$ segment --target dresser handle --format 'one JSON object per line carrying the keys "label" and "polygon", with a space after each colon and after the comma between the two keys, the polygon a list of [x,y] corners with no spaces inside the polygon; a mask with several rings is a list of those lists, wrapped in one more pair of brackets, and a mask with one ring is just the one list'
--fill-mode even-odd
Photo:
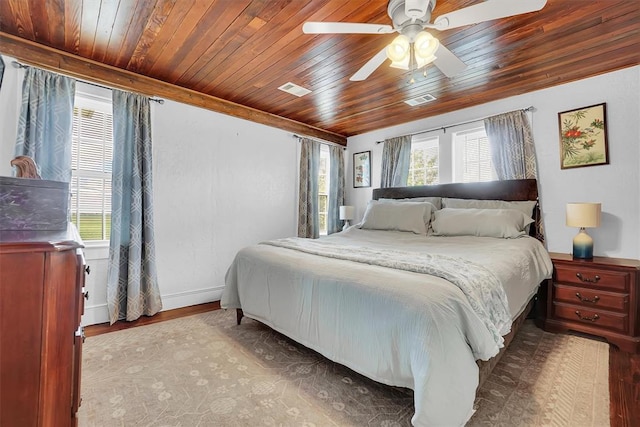
{"label": "dresser handle", "polygon": [[576,277],[580,279],[583,282],[592,283],[596,283],[600,280],[600,276],[596,275],[595,276],[593,279],[589,278],[585,278],[580,274],[582,273],[576,273]]}
{"label": "dresser handle", "polygon": [[593,299],[586,298],[582,296],[578,291],[575,295],[579,299],[583,302],[596,303],[599,301],[600,297],[595,295]]}
{"label": "dresser handle", "polygon": [[87,265],[85,268],[85,271],[87,275],[89,275],[91,271],[90,266],[91,265]]}
{"label": "dresser handle", "polygon": [[582,316],[580,311],[575,311],[575,314],[582,320],[584,320],[594,322],[598,320],[600,318],[598,314],[594,314],[592,317],[586,316]]}

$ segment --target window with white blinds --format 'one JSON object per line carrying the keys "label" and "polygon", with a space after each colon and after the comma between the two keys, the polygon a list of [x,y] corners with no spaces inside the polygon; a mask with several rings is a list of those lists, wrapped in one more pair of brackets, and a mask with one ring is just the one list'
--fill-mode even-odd
{"label": "window with white blinds", "polygon": [[320,153],[320,158],[318,178],[319,186],[318,202],[319,224],[319,235],[328,235],[328,199],[330,184],[330,158],[329,149],[326,144],[321,144]]}
{"label": "window with white blinds", "polygon": [[484,127],[466,131],[453,133],[453,144],[455,148],[454,156],[458,166],[455,170],[455,182],[470,182],[491,181],[497,179],[491,160],[489,142]]}
{"label": "window with white blinds", "polygon": [[437,136],[424,139],[412,139],[410,164],[407,185],[411,186],[435,184],[439,183],[439,138]]}
{"label": "window with white blinds", "polygon": [[111,178],[113,151],[113,131],[111,99],[103,98],[77,92],[75,99],[73,117],[72,147],[71,220],[77,227],[83,240],[88,241],[100,241],[109,240],[111,216]]}

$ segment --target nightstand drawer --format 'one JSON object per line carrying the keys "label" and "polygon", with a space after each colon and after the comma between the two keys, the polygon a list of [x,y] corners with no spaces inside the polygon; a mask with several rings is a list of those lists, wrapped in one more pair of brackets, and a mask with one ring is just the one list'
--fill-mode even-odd
{"label": "nightstand drawer", "polygon": [[629,291],[630,273],[626,272],[591,268],[578,265],[564,266],[566,265],[556,265],[555,279],[559,282],[573,284],[577,284],[581,286],[590,286],[622,291]]}
{"label": "nightstand drawer", "polygon": [[627,332],[628,326],[628,314],[624,314],[592,309],[586,307],[567,305],[554,302],[554,311],[555,317],[591,326],[597,328],[604,328],[617,331],[622,333]]}
{"label": "nightstand drawer", "polygon": [[558,284],[554,284],[554,301],[560,301],[575,305],[579,305],[590,308],[599,309],[610,309],[624,312],[628,312],[629,300],[629,295],[600,290],[591,289],[587,289],[583,287],[576,287]]}

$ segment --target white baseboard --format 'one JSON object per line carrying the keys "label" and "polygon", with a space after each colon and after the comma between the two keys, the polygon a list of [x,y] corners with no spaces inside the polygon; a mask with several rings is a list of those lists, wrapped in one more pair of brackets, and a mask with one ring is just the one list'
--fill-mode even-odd
{"label": "white baseboard", "polygon": [[[185,307],[215,301],[220,301],[224,287],[220,287],[199,289],[170,294],[162,295],[163,311]],[[82,317],[82,325],[85,326],[110,322],[106,303],[90,306],[85,306],[84,314]]]}

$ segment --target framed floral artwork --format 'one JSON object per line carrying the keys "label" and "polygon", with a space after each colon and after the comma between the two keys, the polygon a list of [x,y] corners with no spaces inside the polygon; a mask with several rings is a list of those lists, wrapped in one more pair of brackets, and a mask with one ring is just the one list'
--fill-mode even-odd
{"label": "framed floral artwork", "polygon": [[364,152],[354,153],[353,158],[353,184],[354,188],[367,187],[371,187],[371,151],[366,151]]}
{"label": "framed floral artwork", "polygon": [[561,169],[608,164],[609,160],[606,123],[606,103],[594,105],[559,113]]}

